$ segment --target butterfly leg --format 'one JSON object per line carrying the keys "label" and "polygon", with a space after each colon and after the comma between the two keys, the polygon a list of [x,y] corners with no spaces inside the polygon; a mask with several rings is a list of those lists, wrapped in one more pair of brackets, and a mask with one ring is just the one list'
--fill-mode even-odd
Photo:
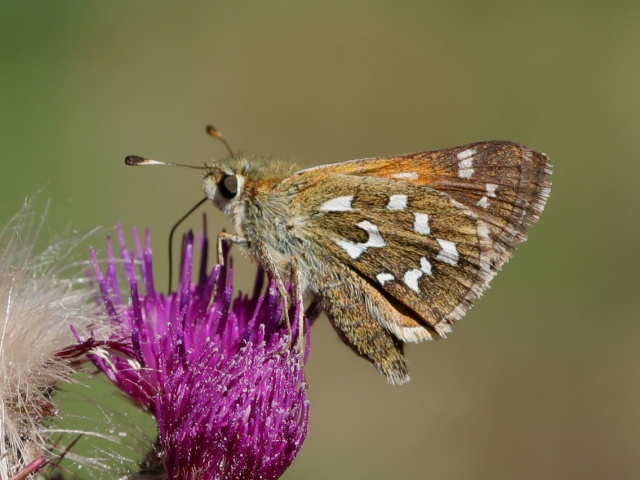
{"label": "butterfly leg", "polygon": [[[283,299],[283,316],[289,335],[291,335],[291,325],[289,317],[289,311],[290,303],[288,293],[286,289],[286,285],[275,263],[264,242],[256,242],[259,257],[268,271],[273,276],[279,296]],[[223,244],[225,241],[230,243],[244,246],[248,246],[248,241],[243,237],[231,234],[227,232],[219,232],[217,239],[217,250],[218,264],[224,265]]]}
{"label": "butterfly leg", "polygon": [[297,320],[296,318],[297,326],[297,349],[302,358],[304,359],[306,342],[306,333],[304,327],[305,310],[304,307],[304,293],[302,287],[302,275],[295,256],[292,260],[292,276],[294,280],[296,306]]}
{"label": "butterfly leg", "polygon": [[246,246],[248,242],[245,238],[235,235],[223,231],[218,233],[217,242],[217,264],[224,265],[223,245],[223,241],[233,244]]}
{"label": "butterfly leg", "polygon": [[275,282],[278,293],[282,300],[283,304],[283,318],[289,335],[292,335],[291,323],[289,317],[290,302],[288,293],[286,289],[286,285],[278,268],[265,243],[260,241],[256,243],[256,245],[258,252],[259,258],[268,272],[272,275]]}

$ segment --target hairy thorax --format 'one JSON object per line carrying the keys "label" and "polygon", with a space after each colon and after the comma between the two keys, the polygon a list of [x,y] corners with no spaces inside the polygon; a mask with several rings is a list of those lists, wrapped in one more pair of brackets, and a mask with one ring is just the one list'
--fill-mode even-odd
{"label": "hairy thorax", "polygon": [[[245,191],[245,198],[233,205],[229,205],[228,215],[232,218],[237,235],[246,240],[245,246],[254,258],[262,259],[264,255],[261,249],[265,250],[283,278],[292,279],[292,262],[297,261],[301,267],[306,266],[309,251],[304,251],[309,244],[304,235],[303,229],[299,228],[300,219],[292,213],[289,204],[290,198],[286,195],[273,188],[276,182],[263,180]],[[304,290],[307,285],[302,285]]]}

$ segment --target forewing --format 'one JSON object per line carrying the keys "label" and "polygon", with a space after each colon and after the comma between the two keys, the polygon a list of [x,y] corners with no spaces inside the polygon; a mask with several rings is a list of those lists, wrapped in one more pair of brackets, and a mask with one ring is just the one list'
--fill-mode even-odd
{"label": "forewing", "polygon": [[445,150],[412,154],[397,157],[359,160],[304,170],[282,182],[293,196],[292,209],[295,217],[301,220],[308,239],[318,245],[317,251],[325,252],[357,272],[403,312],[442,333],[446,332],[449,324],[460,318],[484,290],[495,273],[509,257],[515,245],[526,238],[526,228],[538,218],[549,194],[550,165],[544,155],[509,142],[485,142]]}
{"label": "forewing", "polygon": [[503,141],[476,142],[475,143],[447,149],[414,153],[391,157],[361,159],[315,167],[298,172],[290,178],[303,185],[315,184],[336,174],[363,177],[377,177],[434,189],[444,193],[470,210],[489,226],[491,239],[496,243],[492,261],[499,266],[509,259],[511,249],[519,242],[526,240],[526,229],[539,218],[550,192],[551,166],[546,155],[529,149],[516,143]]}

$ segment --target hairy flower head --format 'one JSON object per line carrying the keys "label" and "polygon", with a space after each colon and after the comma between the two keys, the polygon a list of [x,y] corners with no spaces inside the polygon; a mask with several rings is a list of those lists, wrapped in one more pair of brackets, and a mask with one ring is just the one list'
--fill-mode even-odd
{"label": "hairy flower head", "polygon": [[36,245],[43,221],[36,220],[31,204],[27,203],[0,231],[0,479],[9,479],[27,467],[35,469],[47,451],[46,421],[57,411],[50,397],[58,382],[69,381],[69,374],[73,372],[70,356],[64,349],[76,343],[70,329],[72,325],[80,332],[87,331],[90,317],[85,295],[72,281],[64,279],[64,271],[68,270],[69,255],[80,239],[55,242],[40,252]]}

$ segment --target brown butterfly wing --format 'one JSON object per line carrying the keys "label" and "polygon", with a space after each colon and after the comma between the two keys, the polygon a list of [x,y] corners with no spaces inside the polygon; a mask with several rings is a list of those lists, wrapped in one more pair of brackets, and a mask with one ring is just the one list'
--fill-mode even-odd
{"label": "brown butterfly wing", "polygon": [[545,155],[508,142],[483,142],[445,150],[404,155],[396,157],[358,160],[304,170],[292,176],[300,192],[296,197],[299,215],[309,215],[304,225],[309,238],[341,263],[356,271],[382,294],[401,315],[391,320],[380,319],[400,338],[407,341],[426,338],[415,334],[415,326],[422,325],[436,330],[443,336],[449,325],[459,319],[484,290],[495,273],[509,257],[515,245],[526,238],[526,228],[538,219],[549,194],[551,168]]}
{"label": "brown butterfly wing", "polygon": [[303,265],[311,289],[322,297],[331,321],[343,340],[357,353],[369,359],[391,383],[403,383],[409,380],[408,367],[402,351],[402,342],[415,342],[431,338],[433,332],[443,337],[487,287],[490,280],[509,257],[516,244],[526,239],[526,229],[538,219],[549,195],[551,168],[545,155],[508,142],[483,142],[445,150],[417,153],[387,158],[362,159],[303,170],[279,182],[274,188],[289,202],[289,227],[295,232],[296,246],[291,251]]}

